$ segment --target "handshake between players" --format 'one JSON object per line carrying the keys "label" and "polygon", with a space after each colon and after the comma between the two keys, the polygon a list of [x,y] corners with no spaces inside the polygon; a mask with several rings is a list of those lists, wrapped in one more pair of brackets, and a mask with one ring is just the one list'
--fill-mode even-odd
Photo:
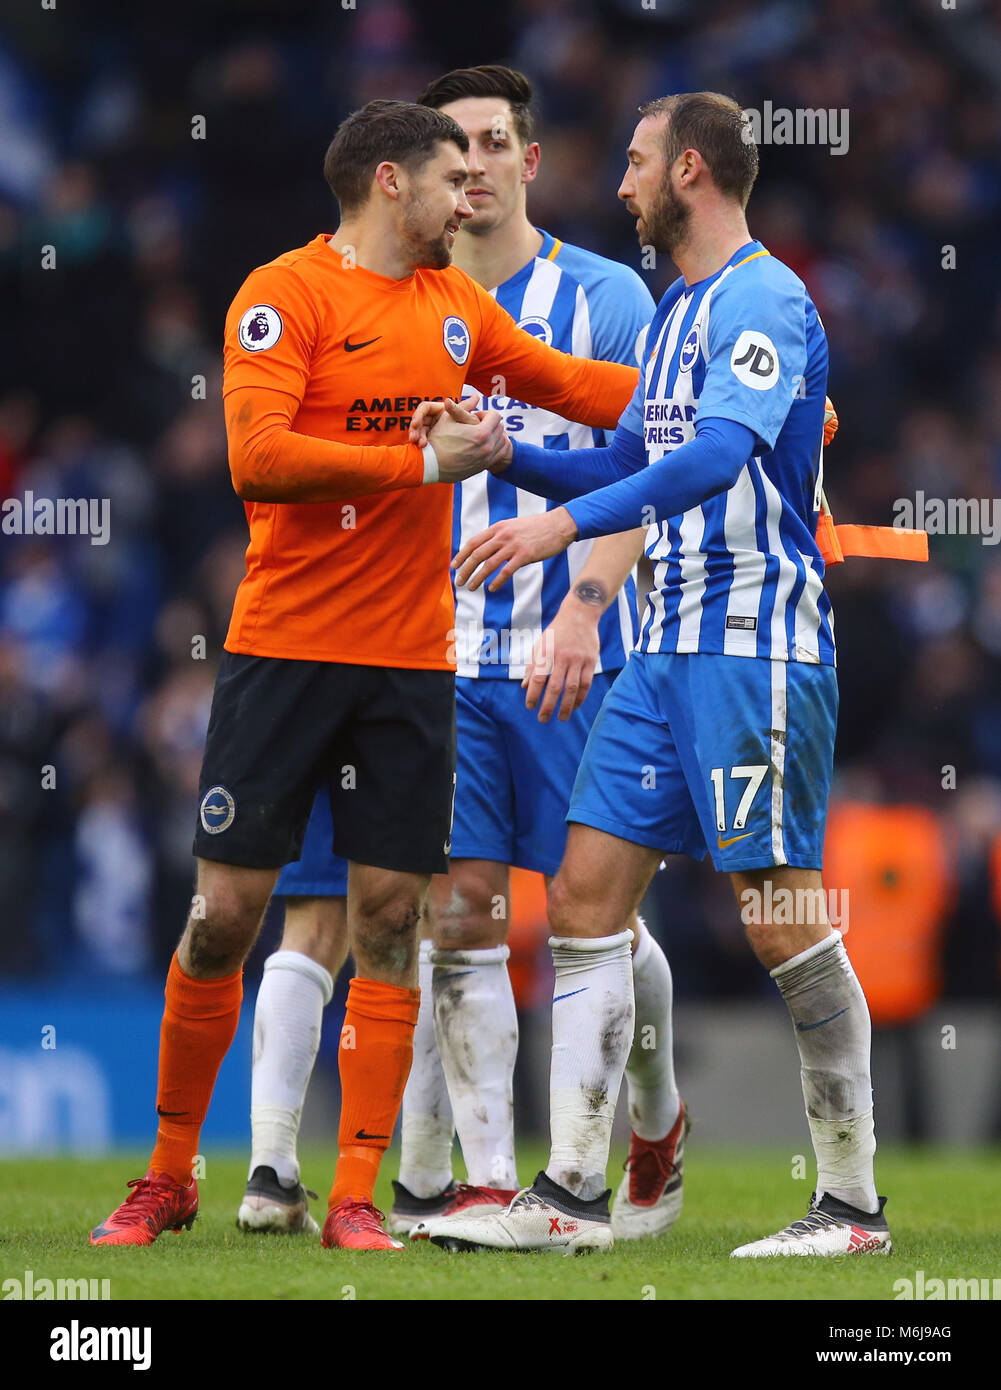
{"label": "handshake between players", "polygon": [[[475,396],[458,401],[424,401],[413,415],[409,432],[409,442],[435,454],[430,466],[437,469],[437,482],[458,483],[484,470],[501,474],[511,461],[512,445],[498,411],[474,409]],[[577,528],[563,507],[539,514],[498,522],[468,540],[453,560],[457,583],[472,590],[479,588],[491,572],[501,570],[488,589],[495,591],[523,566],[558,554],[577,538]]]}
{"label": "handshake between players", "polygon": [[430,447],[434,454],[433,464],[437,469],[437,481],[444,483],[460,482],[482,471],[493,471],[506,465],[511,456],[511,442],[504,429],[503,418],[496,410],[473,409],[473,404],[478,397],[467,397],[458,403],[452,400],[422,402],[413,416],[409,431],[409,442],[423,449]]}

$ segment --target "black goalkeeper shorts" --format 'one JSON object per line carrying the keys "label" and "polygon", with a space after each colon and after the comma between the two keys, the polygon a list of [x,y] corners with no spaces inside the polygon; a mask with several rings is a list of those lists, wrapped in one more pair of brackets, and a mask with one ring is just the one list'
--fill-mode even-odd
{"label": "black goalkeeper shorts", "polygon": [[455,677],[451,671],[402,669],[224,653],[216,680],[200,781],[198,821],[193,848],[198,857],[244,867],[277,868],[298,858],[314,797],[321,786],[329,787],[334,827],[333,851],[353,862],[401,872],[428,874],[447,872],[455,778]]}

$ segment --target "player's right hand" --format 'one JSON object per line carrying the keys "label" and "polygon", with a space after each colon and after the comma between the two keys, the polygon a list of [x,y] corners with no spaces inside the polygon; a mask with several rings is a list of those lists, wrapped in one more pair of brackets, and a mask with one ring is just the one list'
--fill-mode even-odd
{"label": "player's right hand", "polygon": [[409,442],[422,448],[428,443],[431,430],[444,413],[448,412],[453,419],[465,423],[471,423],[478,419],[482,420],[486,412],[473,409],[473,404],[479,397],[470,395],[457,403],[450,398],[443,400],[426,400],[421,402],[411,419],[408,436]]}
{"label": "player's right hand", "polygon": [[510,442],[504,430],[502,417],[495,411],[472,411],[466,402],[457,403],[448,398],[428,431],[426,442],[431,442],[438,460],[439,481],[453,483],[507,462],[510,456]]}
{"label": "player's right hand", "polygon": [[599,623],[601,611],[588,609],[568,596],[550,625],[540,635],[536,641],[521,684],[526,693],[526,707],[530,710],[538,709],[538,721],[547,724],[559,703],[558,719],[565,722],[584,701],[589,693],[600,652]]}
{"label": "player's right hand", "polygon": [[433,401],[427,400],[420,403],[413,415],[409,428],[409,442],[423,449],[427,443],[431,428],[445,410],[445,401]]}

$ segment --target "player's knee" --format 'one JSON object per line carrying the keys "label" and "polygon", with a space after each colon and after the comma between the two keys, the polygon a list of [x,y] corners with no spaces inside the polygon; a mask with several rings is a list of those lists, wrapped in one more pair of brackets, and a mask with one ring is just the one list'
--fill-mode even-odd
{"label": "player's knee", "polygon": [[778,925],[771,923],[744,924],[746,937],[759,963],[770,970],[790,959],[812,944],[813,936],[798,926]]}
{"label": "player's knee", "polygon": [[352,943],[356,958],[363,958],[386,972],[404,972],[416,956],[418,933],[422,903],[418,897],[405,893],[384,895],[359,902]]}
{"label": "player's knee", "polygon": [[510,909],[509,896],[492,890],[496,887],[478,875],[465,875],[459,882],[453,876],[447,897],[436,900],[433,918],[433,937],[436,948],[447,950],[480,950],[503,944],[507,936]]}
{"label": "player's knee", "polygon": [[251,949],[257,930],[257,923],[244,906],[230,902],[207,903],[205,916],[190,915],[185,933],[186,953],[194,976],[204,976],[236,969]]}
{"label": "player's knee", "polygon": [[550,929],[556,935],[574,936],[575,932],[575,924],[579,921],[581,899],[572,878],[561,870],[550,884],[547,899],[547,910]]}
{"label": "player's knee", "polygon": [[290,897],[286,901],[282,948],[303,954],[323,966],[334,976],[338,973],[346,953],[346,912],[343,898]]}
{"label": "player's knee", "polygon": [[550,929],[554,936],[591,938],[616,935],[633,925],[633,911],[624,911],[621,902],[608,891],[608,884],[600,881],[586,865],[577,870],[565,863],[550,884],[547,899],[547,910]]}
{"label": "player's knee", "polygon": [[196,898],[185,932],[186,957],[193,974],[198,977],[237,969],[249,952],[257,933],[263,909],[259,901],[225,888],[216,888],[211,894]]}

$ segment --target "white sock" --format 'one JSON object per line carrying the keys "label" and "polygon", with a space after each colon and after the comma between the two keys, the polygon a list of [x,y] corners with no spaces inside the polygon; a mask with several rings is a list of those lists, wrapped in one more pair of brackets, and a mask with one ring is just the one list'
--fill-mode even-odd
{"label": "white sock", "polygon": [[514,1190],[518,1187],[514,1148],[513,1099],[513,1076],[518,1044],[518,1018],[507,966],[509,950],[505,945],[480,950],[432,950],[435,1031],[470,1184]]}
{"label": "white sock", "polygon": [[630,947],[633,933],[628,930],[605,938],[584,939],[552,937],[550,941],[556,973],[553,1001],[553,1044],[550,1089],[552,1149],[546,1172],[550,1178],[585,1200],[593,1200],[604,1191],[612,1123],[625,1063],[632,1043],[634,1024],[633,978]]}
{"label": "white sock", "polygon": [[252,1153],[249,1176],[259,1166],[272,1166],[282,1184],[290,1187],[299,1181],[297,1138],[306,1091],[315,1061],[320,1039],[323,1007],[331,1001],[334,985],[329,971],[303,953],[280,949],[266,960],[255,1009],[251,1103]]}
{"label": "white sock", "polygon": [[661,947],[650,933],[642,918],[638,918],[639,940],[632,957],[635,1004],[635,1026],[633,1044],[625,1067],[631,1128],[642,1140],[655,1141],[665,1138],[677,1121],[681,1103],[674,1072],[672,1021],[673,983],[669,964]]}
{"label": "white sock", "polygon": [[846,952],[839,931],[770,971],[786,1002],[794,1024],[801,1061],[802,1085],[812,1140],[818,1163],[817,1200],[826,1193],[869,1213],[879,1209],[873,1173],[874,1140],[870,1070],[871,1023],[864,995]]}
{"label": "white sock", "polygon": [[435,1197],[447,1188],[453,1177],[451,1157],[454,1127],[447,1086],[435,1037],[431,950],[431,941],[422,940],[420,944],[419,967],[420,1006],[414,1037],[413,1061],[402,1103],[401,1155],[399,1181],[417,1198]]}

